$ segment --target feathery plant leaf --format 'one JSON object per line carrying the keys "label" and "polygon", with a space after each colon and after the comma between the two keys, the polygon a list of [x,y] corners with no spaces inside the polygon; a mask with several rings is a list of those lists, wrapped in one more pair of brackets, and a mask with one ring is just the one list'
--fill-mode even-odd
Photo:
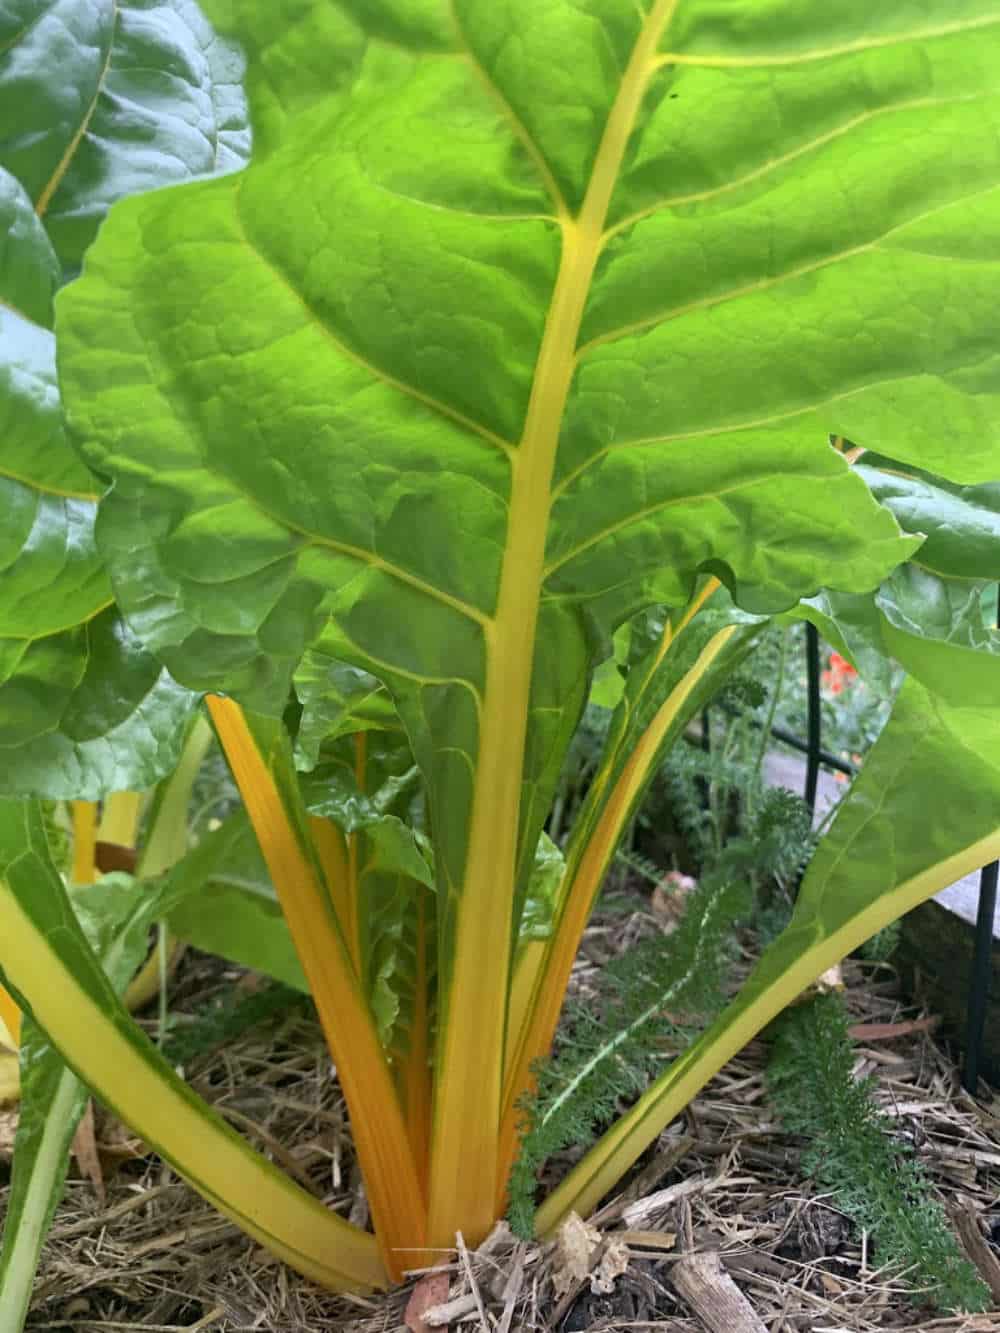
{"label": "feathery plant leaf", "polygon": [[612,1117],[620,1102],[641,1093],[663,1060],[659,1045],[665,1037],[698,1030],[722,1005],[724,969],[730,957],[735,923],[747,914],[751,900],[746,882],[718,873],[704,880],[688,897],[679,924],[671,934],[642,941],[603,967],[600,985],[603,993],[596,1007],[592,1001],[571,1005],[553,1057],[536,1065],[536,1088],[522,1100],[521,1140],[509,1184],[509,1217],[515,1232],[529,1239],[533,1234],[537,1173],[547,1159],[564,1147],[589,1143]]}
{"label": "feathery plant leaf", "polygon": [[944,1309],[972,1312],[989,1308],[989,1292],[951,1234],[945,1215],[909,1145],[894,1135],[891,1122],[879,1109],[873,1097],[875,1078],[856,1079],[853,1074],[854,1053],[847,1029],[847,1015],[839,996],[827,993],[790,1008],[779,1020],[767,1077],[771,1095],[787,1129],[803,1138],[803,1166],[832,1197],[837,1207],[874,1238],[877,1264],[902,1267],[915,1300],[928,1299]]}
{"label": "feathery plant leaf", "polygon": [[240,997],[229,991],[219,1000],[205,1007],[182,1023],[174,1017],[163,1045],[164,1056],[171,1064],[184,1066],[217,1046],[231,1042],[258,1025],[277,1017],[310,1011],[309,1003],[300,991],[278,982],[271,982],[259,990]]}
{"label": "feathery plant leaf", "polygon": [[[0,647],[0,667],[33,706],[0,719],[26,748],[59,729],[82,677],[106,706],[86,637],[104,614],[134,637],[106,678],[134,675],[129,717],[151,715],[150,663],[190,689],[223,694],[235,750],[249,715],[276,768],[247,760],[243,795],[272,861],[334,1047],[366,1171],[388,1269],[425,1236],[437,1247],[488,1233],[508,1159],[509,1117],[536,1054],[547,1046],[583,920],[660,751],[717,672],[731,668],[761,624],[826,587],[866,595],[918,546],[827,439],[841,434],[965,488],[994,481],[998,454],[992,354],[983,343],[995,303],[997,17],[993,0],[917,0],[877,8],[859,0],[821,9],[806,0],[452,0],[205,0],[217,28],[193,102],[166,81],[164,123],[229,132],[227,81],[244,62],[256,152],[245,172],[227,174],[217,154],[199,181],[118,201],[76,280],[57,296],[60,382],[80,458],[65,450],[52,382],[51,291],[75,256],[39,217],[69,222],[77,186],[81,231],[90,226],[87,155],[107,138],[109,163],[144,116],[140,105],[119,126],[114,107],[160,65],[133,36],[174,31],[187,0],[156,5],[60,0],[23,28],[25,0],[16,0],[0,54],[14,70],[61,24],[70,33],[73,80],[40,80],[55,131],[15,139],[34,174],[0,155],[19,183],[12,232],[38,261],[37,281],[12,276],[36,362],[14,459],[42,469],[10,479],[16,520],[0,560],[20,618]],[[369,828],[348,834],[304,806],[284,718],[300,722],[299,762],[322,765],[326,731],[364,737],[404,733],[426,804],[418,827],[434,844],[434,894],[419,888],[414,952],[402,936],[396,883],[381,892],[366,981],[353,894]],[[646,670],[622,681],[620,726],[555,898],[551,939],[521,944],[539,838],[596,666],[608,659],[619,627],[653,606],[669,609]],[[415,1130],[391,1090],[370,1008],[377,992],[389,1027],[411,956],[414,980],[434,978],[433,1131]],[[276,1246],[334,1282],[372,1275],[371,1247],[339,1227],[345,1265],[318,1262],[309,1210],[286,1199]],[[90,774],[73,745],[45,761],[64,787],[107,780],[96,745]],[[722,583],[735,606],[704,644],[687,625]],[[885,633],[931,676],[942,667],[884,607]],[[21,935],[56,970],[27,905]],[[962,669],[983,683],[988,650],[973,645]],[[95,487],[80,457],[106,487],[92,539]],[[515,971],[527,1001],[511,1022]],[[134,1071],[154,1068],[129,1039]],[[430,1111],[428,1063],[416,1099]]]}

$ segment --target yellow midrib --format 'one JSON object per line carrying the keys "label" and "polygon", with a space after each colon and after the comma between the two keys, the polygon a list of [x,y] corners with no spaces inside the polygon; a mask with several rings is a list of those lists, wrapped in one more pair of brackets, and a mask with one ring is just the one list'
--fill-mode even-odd
{"label": "yellow midrib", "polygon": [[[703,649],[694,664],[660,706],[628,758],[585,843],[579,863],[567,865],[567,889],[548,949],[540,986],[530,1000],[533,1007],[524,1026],[524,1034],[505,1078],[498,1194],[502,1199],[517,1138],[518,1098],[531,1087],[531,1071],[536,1060],[548,1052],[554,1034],[570,972],[599,887],[634,803],[666,734],[684,704],[737,631],[732,624],[717,632]],[[714,588],[710,583],[695,602],[699,607]],[[664,645],[651,671],[656,669],[667,649]],[[678,632],[689,622],[686,617]]]}
{"label": "yellow midrib", "polygon": [[95,92],[76,130],[67,145],[55,169],[40,194],[35,204],[35,213],[40,219],[44,216],[75,155],[82,140],[89,127],[104,87],[113,52],[118,20],[118,0],[113,0],[112,20],[109,32],[107,50],[96,83]]}
{"label": "yellow midrib", "polygon": [[448,1247],[460,1227],[469,1243],[478,1243],[493,1225],[510,943],[522,774],[536,630],[555,459],[584,308],[601,247],[609,203],[648,80],[655,69],[656,48],[679,0],[657,0],[642,27],[606,125],[583,204],[576,219],[563,218],[563,250],[552,302],[539,353],[522,438],[512,460],[508,535],[494,623],[484,627],[487,663],[465,881],[455,927],[452,977],[438,1054],[439,1080],[435,1097],[429,1227],[430,1244]]}

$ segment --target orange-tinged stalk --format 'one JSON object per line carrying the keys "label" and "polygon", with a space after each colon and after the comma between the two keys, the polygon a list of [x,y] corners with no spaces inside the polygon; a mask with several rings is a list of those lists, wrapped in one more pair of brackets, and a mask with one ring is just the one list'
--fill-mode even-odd
{"label": "orange-tinged stalk", "polygon": [[19,1046],[22,1020],[22,1015],[19,1007],[4,987],[0,985],[0,1018],[8,1034],[15,1046]]}
{"label": "orange-tinged stalk", "polygon": [[[532,1087],[532,1065],[550,1050],[576,953],[605,874],[667,732],[694,689],[737,629],[730,625],[713,636],[692,667],[658,709],[627,760],[578,859],[571,858],[567,870],[567,887],[562,896],[563,905],[536,988],[518,1055],[512,1063],[507,1079],[501,1138],[502,1151],[497,1182],[498,1211],[504,1204],[508,1176],[516,1152],[520,1112],[516,1103]],[[680,622],[681,629],[691,621],[688,615]]]}
{"label": "orange-tinged stalk", "polygon": [[347,840],[341,830],[330,820],[323,816],[309,815],[308,820],[309,832],[323,872],[331,904],[344,937],[355,973],[359,978],[361,972],[357,933],[353,926],[356,919],[356,882],[352,873],[352,863],[348,856]]}
{"label": "orange-tinged stalk", "polygon": [[240,707],[230,699],[208,697],[209,711],[251,820],[310,986],[350,1113],[351,1125],[383,1258],[389,1272],[398,1280],[406,1267],[420,1266],[425,1260],[426,1205],[398,1098],[354,965],[311,848],[304,846],[276,783],[268,758],[261,753]]}
{"label": "orange-tinged stalk", "polygon": [[413,992],[413,1014],[409,1029],[409,1044],[403,1061],[401,1083],[407,1124],[414,1156],[425,1190],[428,1182],[431,1131],[431,1106],[432,1090],[430,1036],[428,1005],[429,976],[427,962],[426,937],[427,924],[424,901],[425,890],[421,887],[419,891],[416,962]]}

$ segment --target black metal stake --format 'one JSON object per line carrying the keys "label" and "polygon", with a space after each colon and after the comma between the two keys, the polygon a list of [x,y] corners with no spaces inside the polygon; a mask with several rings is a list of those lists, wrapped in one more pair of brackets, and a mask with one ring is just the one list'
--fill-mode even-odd
{"label": "black metal stake", "polygon": [[[974,947],[974,955],[967,1010],[967,1024],[965,1058],[962,1080],[963,1086],[970,1094],[976,1094],[990,987],[992,963],[993,929],[997,898],[998,876],[998,861],[985,866],[981,873]],[[1000,621],[1000,588],[998,588],[998,621]]]}
{"label": "black metal stake", "polygon": [[963,1086],[971,1095],[976,1093],[990,986],[994,919],[997,897],[998,875],[998,862],[993,862],[981,871],[973,965],[968,1004],[965,1059],[962,1080]]}
{"label": "black metal stake", "polygon": [[807,763],[804,798],[811,812],[815,813],[821,752],[820,650],[818,631],[812,623],[806,623],[807,691],[808,712],[807,721]]}
{"label": "black metal stake", "polygon": [[[702,710],[700,721],[701,726],[700,735],[700,748],[706,755],[711,753],[711,722],[708,706]],[[696,779],[696,783],[702,808],[707,810],[710,804],[711,786],[709,778],[705,776]]]}

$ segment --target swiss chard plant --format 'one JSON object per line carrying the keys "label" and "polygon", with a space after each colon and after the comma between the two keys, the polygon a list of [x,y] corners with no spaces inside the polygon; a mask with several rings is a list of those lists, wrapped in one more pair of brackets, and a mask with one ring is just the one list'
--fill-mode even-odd
{"label": "swiss chard plant", "polygon": [[[862,670],[878,673],[892,657],[909,673],[890,720],[811,863],[794,916],[737,997],[587,1154],[537,1212],[541,1234],[597,1202],[716,1070],[820,972],[924,897],[1000,853],[1000,662],[983,610],[985,580],[1000,578],[1000,390],[992,332],[1000,219],[1000,11],[992,0],[844,1],[832,10],[801,0],[208,0],[214,34],[181,1],[109,10],[103,65],[49,107],[52,127],[0,146],[13,203],[3,279],[5,408],[2,746],[9,759],[2,836],[0,969],[10,990],[73,1071],[214,1203],[301,1271],[333,1287],[379,1286],[462,1235],[476,1244],[503,1212],[524,1095],[553,1037],[576,948],[614,852],[664,754],[776,615],[808,616]],[[246,807],[176,862],[165,902],[182,932],[311,990],[348,1105],[376,1234],[353,1228],[272,1168],[190,1092],[129,1017],[66,898],[33,796],[90,799],[161,780],[175,761],[201,695]],[[596,668],[618,701],[597,770],[562,848],[543,829]],[[186,15],[201,37],[200,94],[176,113],[177,53],[161,54],[142,134],[121,107],[150,65],[114,43]],[[68,2],[14,19],[1,94],[14,104],[33,41],[66,10],[99,17],[103,5]],[[130,166],[110,197],[198,174],[201,178],[117,201],[82,260],[119,147]],[[143,168],[152,143],[174,164],[193,124],[214,150],[182,172]],[[243,83],[254,147],[242,171],[219,148],[237,129]],[[55,89],[56,43],[37,75]],[[25,391],[24,348],[40,358]]]}

